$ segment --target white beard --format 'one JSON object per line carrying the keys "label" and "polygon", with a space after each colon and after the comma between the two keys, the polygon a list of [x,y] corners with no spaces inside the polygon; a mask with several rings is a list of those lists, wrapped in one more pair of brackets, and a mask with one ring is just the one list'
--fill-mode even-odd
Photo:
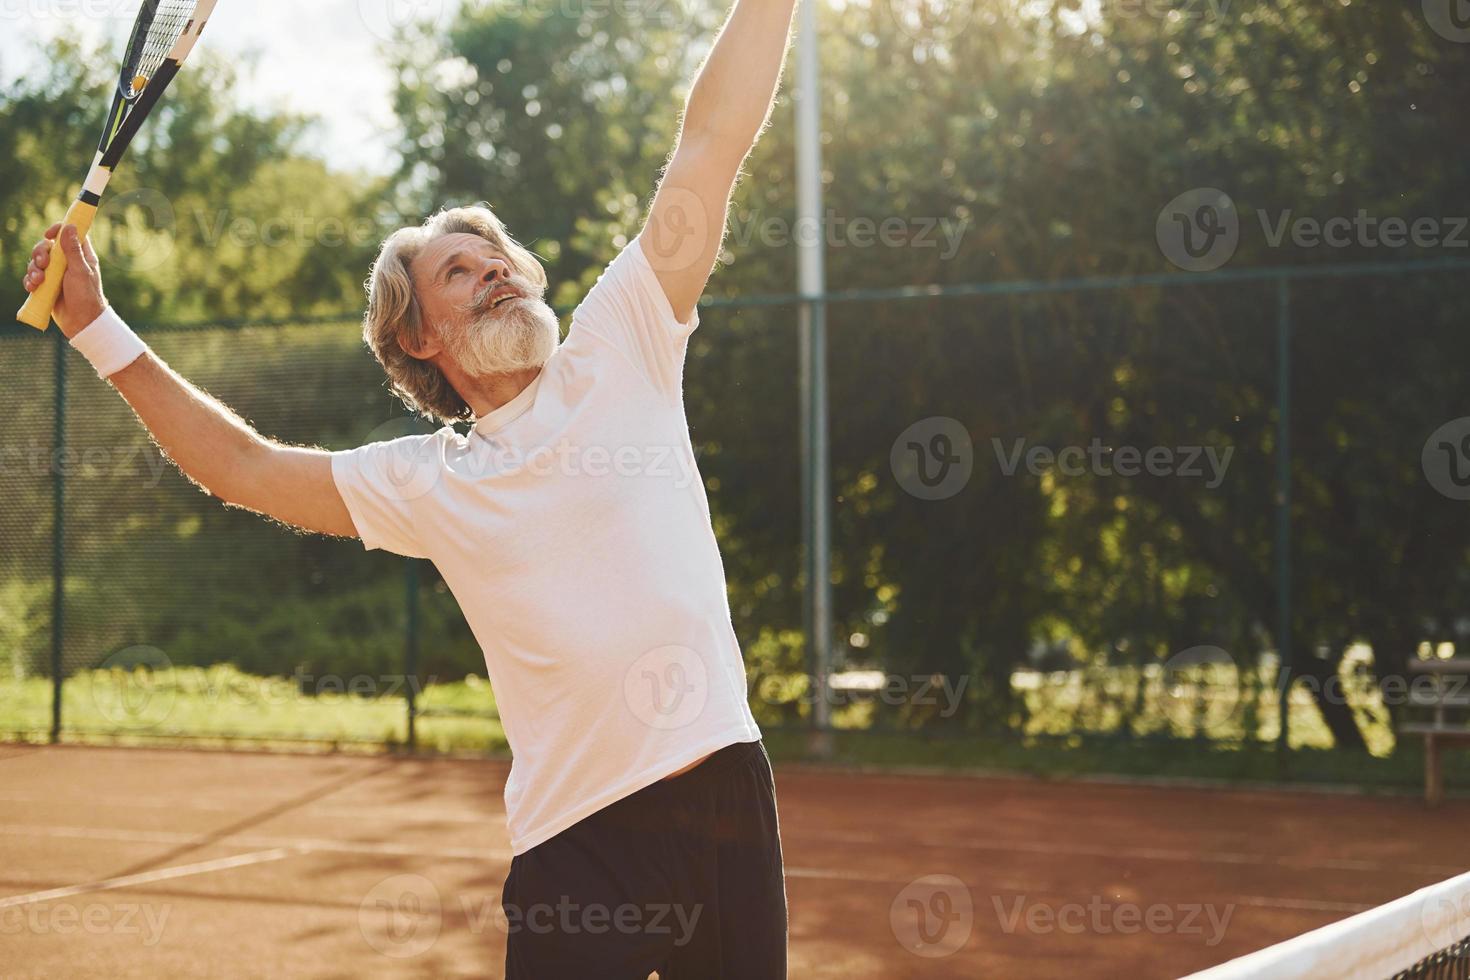
{"label": "white beard", "polygon": [[439,331],[446,350],[461,368],[472,377],[501,375],[544,366],[556,349],[560,335],[559,323],[553,310],[537,297],[530,296],[512,301],[499,309],[476,313],[462,312],[452,325],[447,325]]}

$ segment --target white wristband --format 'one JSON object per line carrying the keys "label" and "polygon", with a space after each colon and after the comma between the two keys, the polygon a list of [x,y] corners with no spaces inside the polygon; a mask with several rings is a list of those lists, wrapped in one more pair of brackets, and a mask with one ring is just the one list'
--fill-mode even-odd
{"label": "white wristband", "polygon": [[72,345],[88,360],[103,380],[127,367],[149,350],[148,348],[109,305],[100,316],[70,340]]}

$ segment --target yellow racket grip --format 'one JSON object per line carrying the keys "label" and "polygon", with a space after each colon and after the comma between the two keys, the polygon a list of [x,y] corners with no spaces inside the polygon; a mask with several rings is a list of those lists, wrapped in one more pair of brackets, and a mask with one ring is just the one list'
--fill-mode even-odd
{"label": "yellow racket grip", "polygon": [[[67,264],[65,253],[60,244],[59,239],[52,241],[49,263],[46,270],[44,281],[33,291],[17,314],[18,321],[41,331],[46,330],[51,322],[52,311],[60,293]],[[97,212],[97,206],[77,200],[70,207],[63,222],[63,228],[67,225],[76,225],[80,239],[87,236]]]}

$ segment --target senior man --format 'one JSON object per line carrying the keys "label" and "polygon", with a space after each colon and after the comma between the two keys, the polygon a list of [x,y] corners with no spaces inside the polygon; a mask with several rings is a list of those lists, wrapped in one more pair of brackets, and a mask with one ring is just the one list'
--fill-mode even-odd
{"label": "senior man", "polygon": [[[572,315],[565,341],[545,299],[546,272],[485,206],[447,210],[389,237],[372,269],[363,333],[400,399],[423,415],[471,424],[334,453],[275,442],[174,372],[131,332],[104,299],[97,256],[72,226],[52,228],[70,261],[54,316],[65,334],[126,399],[162,450],[192,481],[221,500],[309,531],[360,538],[366,547],[434,561],[452,590],[483,649],[514,760],[504,795],[514,858],[502,893],[508,934],[506,973],[511,978],[763,978],[785,976],[787,914],[773,779],[745,694],[744,663],[730,620],[722,565],[681,399],[683,363],[701,295],[721,247],[729,199],[741,166],[768,119],[790,34],[793,0],[737,0],[691,88],[677,141],[641,232],[619,252]],[[47,241],[33,251],[24,285],[37,288],[48,261]]]}

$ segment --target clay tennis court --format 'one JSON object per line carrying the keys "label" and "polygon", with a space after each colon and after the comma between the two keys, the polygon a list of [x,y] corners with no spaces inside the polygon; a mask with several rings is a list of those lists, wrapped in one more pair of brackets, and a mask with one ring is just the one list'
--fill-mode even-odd
{"label": "clay tennis court", "polygon": [[[1431,812],[1416,798],[961,776],[885,775],[777,764],[790,907],[790,959],[792,977],[1173,977],[1369,908],[1454,874],[1470,863],[1470,842],[1461,831],[1470,806],[1457,800]],[[499,761],[0,745],[0,975],[6,977],[499,976],[506,924],[496,913],[510,855],[500,794],[508,765]]]}

